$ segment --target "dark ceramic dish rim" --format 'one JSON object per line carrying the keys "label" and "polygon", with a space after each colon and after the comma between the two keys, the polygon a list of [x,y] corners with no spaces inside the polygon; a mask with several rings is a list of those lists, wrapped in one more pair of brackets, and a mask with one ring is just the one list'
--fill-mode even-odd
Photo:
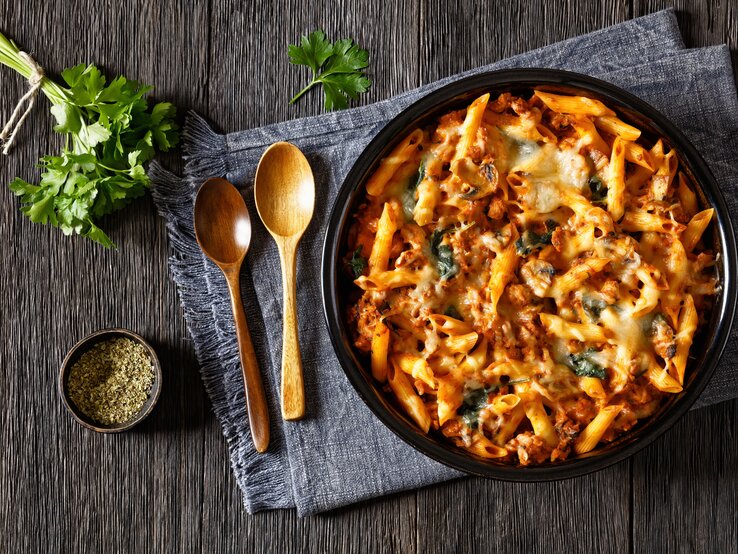
{"label": "dark ceramic dish rim", "polygon": [[[76,422],[87,428],[100,433],[120,433],[131,429],[150,415],[158,401],[161,392],[162,374],[159,359],[154,349],[143,337],[125,328],[107,328],[90,333],[78,341],[69,351],[61,364],[58,376],[58,392],[66,409],[73,417]],[[108,337],[112,338],[122,336],[130,339],[144,346],[150,356],[154,373],[154,381],[152,385],[152,392],[138,413],[132,419],[117,425],[106,425],[95,422],[80,412],[69,397],[65,383],[72,365],[72,361],[77,359],[76,354],[81,354],[94,344],[104,340]]]}
{"label": "dark ceramic dish rim", "polygon": [[[575,477],[602,469],[635,454],[666,432],[695,402],[711,378],[728,339],[735,310],[736,247],[732,225],[724,198],[708,166],[691,142],[663,115],[641,99],[609,83],[581,74],[559,70],[530,68],[488,72],[464,78],[431,92],[405,109],[382,128],[358,158],[344,181],[334,204],[326,231],[322,260],[321,282],[325,317],[331,340],[341,365],[349,380],[367,406],[390,430],[418,451],[448,466],[469,474],[508,481],[547,481]],[[583,456],[549,465],[526,467],[496,464],[472,457],[449,443],[443,444],[420,432],[400,414],[394,413],[376,392],[348,342],[339,296],[340,250],[347,214],[359,189],[378,160],[411,128],[420,121],[449,110],[466,95],[492,88],[528,88],[532,86],[571,87],[597,96],[649,119],[654,131],[667,139],[678,151],[710,204],[716,211],[716,236],[721,248],[722,262],[718,269],[721,281],[722,291],[713,308],[708,334],[708,348],[703,358],[701,370],[685,386],[685,390],[646,425],[625,435],[610,445]]]}

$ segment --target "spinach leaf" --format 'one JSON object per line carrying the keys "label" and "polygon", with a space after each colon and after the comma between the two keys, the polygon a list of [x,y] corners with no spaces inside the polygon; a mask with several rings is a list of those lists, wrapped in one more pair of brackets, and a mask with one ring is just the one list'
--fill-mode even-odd
{"label": "spinach leaf", "polygon": [[520,237],[516,240],[515,244],[518,255],[523,256],[527,256],[533,251],[551,243],[551,239],[557,223],[551,219],[546,222],[546,233],[540,234],[527,228]]}
{"label": "spinach leaf", "polygon": [[589,187],[591,191],[591,199],[593,203],[598,202],[604,202],[607,196],[607,188],[600,177],[594,174],[589,180]]}
{"label": "spinach leaf", "polygon": [[430,240],[430,246],[431,254],[435,257],[436,263],[436,267],[441,279],[446,280],[456,275],[459,269],[453,257],[453,251],[451,247],[441,243],[444,234],[452,228],[446,229],[436,229],[432,234]]}
{"label": "spinach leaf", "polygon": [[463,318],[456,307],[453,305],[449,305],[444,312],[444,315],[451,317],[455,319],[463,321]]}
{"label": "spinach leaf", "polygon": [[606,370],[591,360],[591,355],[597,351],[593,348],[588,348],[588,349],[579,354],[570,354],[567,358],[568,364],[577,376],[584,377],[595,377],[601,379],[606,379]]}
{"label": "spinach leaf", "polygon": [[493,386],[468,390],[464,391],[464,398],[463,403],[457,412],[462,418],[464,422],[471,430],[478,426],[478,419],[479,413],[488,403],[488,395],[496,390],[500,387],[494,384]]}
{"label": "spinach leaf", "polygon": [[363,245],[360,245],[354,252],[351,259],[347,264],[351,270],[355,279],[361,276],[367,266],[367,260],[361,256],[361,252],[363,248]]}
{"label": "spinach leaf", "polygon": [[413,219],[413,214],[415,206],[417,202],[416,197],[417,188],[424,178],[425,174],[425,160],[423,159],[420,163],[418,170],[414,176],[409,181],[407,186],[401,194],[401,200],[405,217],[408,221]]}
{"label": "spinach leaf", "polygon": [[457,410],[457,414],[461,415],[464,422],[469,428],[473,429],[478,426],[478,422],[479,412],[488,405],[488,398],[489,394],[498,391],[501,387],[530,381],[530,378],[524,377],[496,385],[491,385],[486,387],[473,389],[466,389],[464,393],[464,398],[462,406]]}
{"label": "spinach leaf", "polygon": [[458,271],[458,267],[455,262],[453,256],[453,251],[451,247],[447,245],[440,245],[438,249],[437,258],[437,268],[440,275],[443,280],[448,279],[456,275]]}

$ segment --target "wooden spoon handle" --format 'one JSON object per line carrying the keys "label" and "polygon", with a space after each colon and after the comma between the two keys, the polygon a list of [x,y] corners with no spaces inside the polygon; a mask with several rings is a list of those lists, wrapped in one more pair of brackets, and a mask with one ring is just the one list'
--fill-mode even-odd
{"label": "wooden spoon handle", "polygon": [[296,420],[302,418],[305,412],[305,402],[303,373],[298,338],[297,314],[296,305],[296,254],[297,240],[284,242],[279,248],[280,252],[283,284],[283,346],[281,376],[281,405],[282,415],[285,420]]}
{"label": "wooden spoon handle", "polygon": [[268,409],[259,366],[255,354],[248,327],[240,293],[239,271],[226,271],[225,273],[229,288],[239,348],[239,352],[243,375],[249,423],[253,442],[257,451],[261,453],[267,451],[270,435]]}

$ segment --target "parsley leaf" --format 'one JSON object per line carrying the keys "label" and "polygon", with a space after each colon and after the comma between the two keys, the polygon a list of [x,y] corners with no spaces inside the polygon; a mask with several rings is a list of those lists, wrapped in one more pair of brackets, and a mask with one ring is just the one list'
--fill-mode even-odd
{"label": "parsley leaf", "polygon": [[363,248],[363,245],[360,245],[354,252],[351,259],[348,263],[348,265],[351,270],[355,279],[361,276],[367,266],[367,260],[361,256],[361,252]]}
{"label": "parsley leaf", "polygon": [[[109,83],[97,66],[81,64],[64,70],[61,75],[66,87],[44,76],[40,87],[52,104],[50,111],[56,122],[55,131],[65,136],[66,144],[58,155],[47,155],[40,158],[41,175],[39,183],[35,185],[17,177],[8,186],[20,199],[22,212],[33,222],[59,227],[65,234],[79,234],[108,247],[114,247],[113,243],[95,221],[127,205],[134,199],[144,195],[150,184],[143,165],[153,158],[157,150],[165,151],[178,143],[178,137],[174,106],[165,102],[151,106],[144,96],[153,88],[119,75]],[[0,62],[27,77],[29,69],[19,52],[17,45],[0,34]]]}
{"label": "parsley leaf", "polygon": [[368,65],[369,53],[354,43],[353,39],[342,39],[332,43],[328,41],[323,30],[317,30],[307,36],[302,36],[299,45],[289,45],[288,50],[289,62],[295,65],[305,65],[311,68],[313,75],[311,82],[290,100],[290,104],[294,103],[304,94],[314,86],[322,84],[325,97],[325,107],[327,111],[346,108],[350,99],[356,100],[359,94],[366,92],[371,84],[371,80],[365,75],[365,70]]}

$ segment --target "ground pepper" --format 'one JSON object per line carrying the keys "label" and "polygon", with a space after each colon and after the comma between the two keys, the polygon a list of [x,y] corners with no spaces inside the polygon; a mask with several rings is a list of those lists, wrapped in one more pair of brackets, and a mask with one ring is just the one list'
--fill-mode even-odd
{"label": "ground pepper", "polygon": [[82,355],[72,367],[68,379],[68,390],[70,398],[80,411],[97,422],[108,425],[126,422],[138,413],[149,397],[154,379],[154,372],[151,359],[145,347],[127,338],[115,338],[98,343]]}

